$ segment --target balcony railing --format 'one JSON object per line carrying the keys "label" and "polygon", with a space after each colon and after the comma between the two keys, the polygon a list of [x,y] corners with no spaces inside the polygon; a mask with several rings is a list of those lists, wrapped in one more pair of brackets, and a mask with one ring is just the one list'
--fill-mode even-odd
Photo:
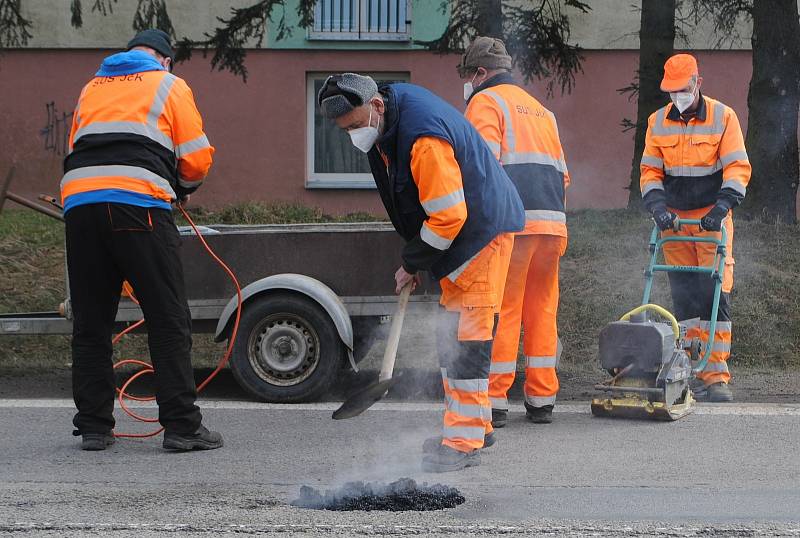
{"label": "balcony railing", "polygon": [[319,0],[315,7],[315,23],[309,34],[309,39],[328,40],[406,41],[410,39],[410,0]]}

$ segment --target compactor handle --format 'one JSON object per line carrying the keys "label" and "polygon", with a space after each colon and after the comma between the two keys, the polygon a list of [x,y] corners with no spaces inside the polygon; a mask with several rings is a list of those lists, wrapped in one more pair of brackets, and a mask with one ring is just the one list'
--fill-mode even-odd
{"label": "compactor handle", "polygon": [[634,315],[644,311],[652,311],[657,313],[670,321],[675,337],[676,341],[680,339],[680,327],[674,315],[664,308],[655,304],[645,304],[631,310],[620,318],[620,321],[627,321]]}
{"label": "compactor handle", "polygon": [[702,220],[698,219],[685,219],[687,218],[682,219],[676,215],[673,224],[673,230],[676,232],[680,231],[681,227],[684,226],[695,225],[700,226]]}

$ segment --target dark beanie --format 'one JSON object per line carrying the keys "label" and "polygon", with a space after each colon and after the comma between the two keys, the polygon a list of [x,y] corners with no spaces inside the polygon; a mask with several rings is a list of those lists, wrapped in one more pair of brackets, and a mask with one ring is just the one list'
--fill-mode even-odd
{"label": "dark beanie", "polygon": [[150,29],[139,32],[127,45],[126,51],[138,46],[144,46],[152,48],[163,56],[174,59],[174,53],[171,44],[170,36],[164,31],[156,29]]}

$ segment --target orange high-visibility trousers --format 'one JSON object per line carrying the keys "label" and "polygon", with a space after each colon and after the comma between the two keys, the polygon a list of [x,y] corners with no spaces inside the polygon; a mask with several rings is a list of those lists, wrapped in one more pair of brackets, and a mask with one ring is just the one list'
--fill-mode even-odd
{"label": "orange high-visibility trousers", "polygon": [[[708,275],[685,273],[669,273],[671,291],[675,316],[687,327],[686,341],[690,342],[695,337],[701,341],[702,353],[706,349],[710,336],[710,318],[715,282]],[[727,233],[727,253],[713,345],[709,361],[703,371],[696,376],[707,385],[719,382],[727,383],[731,378],[727,363],[730,354],[732,334],[732,325],[730,315],[730,295],[733,285],[734,260],[732,247],[734,230],[731,211],[723,223]],[[713,263],[716,252],[716,246],[710,243],[676,243],[664,243],[663,249],[666,263],[672,265],[695,266],[709,266]],[[661,236],[721,237],[721,233],[702,230],[699,226],[683,226],[680,232],[666,231]],[[668,209],[683,219],[701,219],[712,207],[693,210]]]}
{"label": "orange high-visibility trousers", "polygon": [[497,330],[492,348],[489,393],[492,408],[505,410],[509,408],[507,394],[515,379],[521,325],[524,329],[523,349],[526,361],[524,394],[527,404],[537,407],[554,404],[559,387],[557,374],[558,350],[557,314],[559,299],[559,263],[567,244],[567,237],[534,234],[516,236]]}
{"label": "orange high-visibility trousers", "polygon": [[443,444],[466,453],[483,447],[484,435],[491,431],[491,408],[488,392],[490,362],[490,348],[494,330],[496,316],[499,312],[514,241],[514,234],[501,234],[465,264],[440,281],[442,292],[440,303],[446,308],[436,319],[437,345],[445,395],[445,409],[443,423]]}

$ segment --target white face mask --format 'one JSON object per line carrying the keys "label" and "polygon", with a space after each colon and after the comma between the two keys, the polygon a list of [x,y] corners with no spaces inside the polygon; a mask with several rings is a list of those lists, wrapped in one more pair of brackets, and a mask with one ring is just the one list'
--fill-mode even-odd
{"label": "white face mask", "polygon": [[471,81],[464,83],[464,100],[467,102],[474,92],[474,88],[473,83],[477,75],[477,70]]}
{"label": "white face mask", "polygon": [[371,126],[371,121],[372,107],[370,104],[370,113],[367,126],[354,129],[348,131],[351,141],[356,148],[365,153],[368,153],[378,139],[379,135],[377,127]]}
{"label": "white face mask", "polygon": [[695,84],[695,89],[690,92],[670,92],[670,97],[672,101],[681,114],[693,104],[695,99],[696,86]]}

